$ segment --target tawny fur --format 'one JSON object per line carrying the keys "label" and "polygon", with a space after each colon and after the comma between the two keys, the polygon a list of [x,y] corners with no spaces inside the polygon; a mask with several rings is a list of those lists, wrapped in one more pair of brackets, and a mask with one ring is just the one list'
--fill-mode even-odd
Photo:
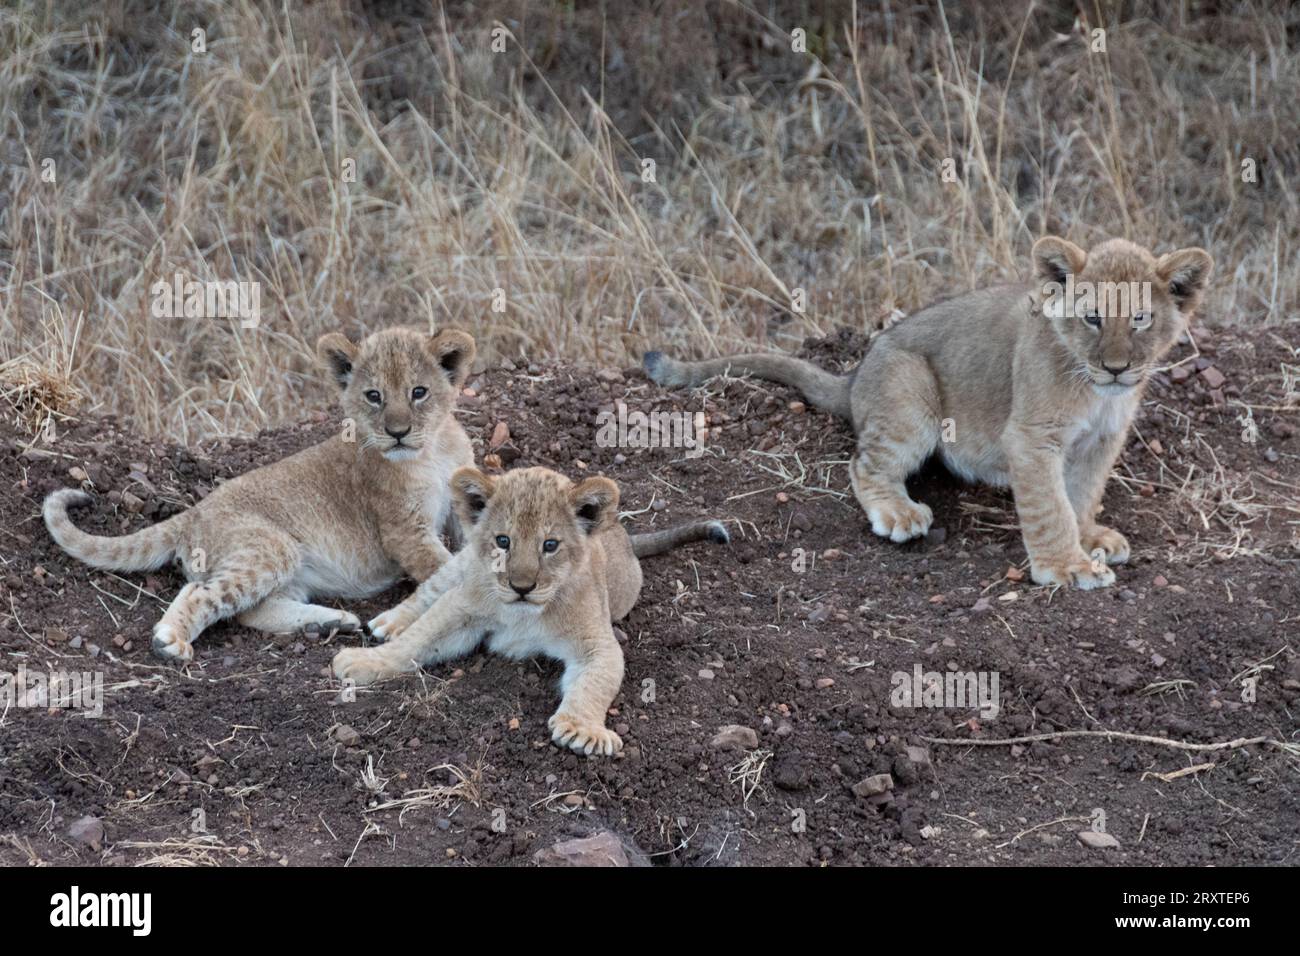
{"label": "tawny fur", "polygon": [[[850,466],[851,484],[876,534],[900,543],[929,532],[932,510],[909,497],[904,481],[934,453],[961,478],[1013,489],[1034,582],[1045,585],[1108,586],[1116,579],[1108,566],[1128,560],[1130,546],[1121,534],[1096,522],[1105,482],[1120,451],[1149,374],[1184,331],[1210,276],[1214,262],[1203,249],[1189,248],[1158,257],[1127,240],[1110,239],[1087,252],[1061,238],[1047,236],[1032,248],[1035,282],[975,291],[931,306],[879,334],[857,369],[838,377],[807,362],[780,355],[744,355],[698,362],[676,361],[654,351],[645,356],[645,366],[652,379],[664,385],[697,385],[721,373],[752,374],[796,386],[815,404],[851,421],[858,436],[858,450]],[[1111,314],[1102,300],[1098,325],[1048,306],[1047,283],[1064,283],[1069,275],[1078,283],[1128,282],[1151,283],[1150,325],[1132,302],[1126,314]]]}
{"label": "tawny fur", "polygon": [[[467,535],[467,545],[438,573],[421,584],[408,600],[368,622],[373,635],[388,642],[377,647],[342,650],[333,660],[335,676],[363,685],[467,654],[486,639],[488,650],[518,659],[540,653],[564,662],[560,706],[547,722],[556,743],[587,754],[613,755],[623,747],[620,737],[605,726],[606,713],[622,682],[624,658],[610,625],[631,611],[642,585],[642,572],[634,550],[639,540],[650,554],[687,540],[728,540],[720,524],[711,521],[667,531],[650,546],[643,536],[630,536],[617,520],[618,486],[607,478],[595,477],[576,483],[544,467],[516,470],[494,479],[468,467],[457,472],[451,479],[456,509]],[[557,542],[549,552],[545,542]]]}
{"label": "tawny fur", "polygon": [[376,593],[405,575],[423,581],[452,556],[439,537],[451,518],[449,480],[456,468],[473,462],[471,444],[451,412],[476,351],[471,335],[451,328],[432,334],[401,328],[374,333],[357,346],[337,332],[321,337],[317,351],[340,385],[343,414],[355,427],[295,455],[223,483],[193,508],[143,531],[122,537],[96,537],[82,532],[68,519],[67,506],[89,502],[89,496],[74,490],[55,491],[44,502],[44,518],[52,536],[69,554],[97,568],[135,571],[153,569],[178,559],[188,581],[154,628],[153,648],[161,657],[192,660],[194,639],[213,622],[235,615],[244,625],[270,632],[290,632],[306,628],[353,630],[361,626],[353,614],[307,602],[314,597],[360,598]]}

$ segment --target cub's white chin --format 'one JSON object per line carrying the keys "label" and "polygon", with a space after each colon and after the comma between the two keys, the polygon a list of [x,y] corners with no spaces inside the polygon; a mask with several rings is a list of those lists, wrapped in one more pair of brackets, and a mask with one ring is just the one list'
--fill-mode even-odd
{"label": "cub's white chin", "polygon": [[544,608],[544,604],[512,598],[508,599],[503,599],[503,606],[510,612],[522,615],[532,615],[539,614]]}
{"label": "cub's white chin", "polygon": [[398,462],[411,460],[418,457],[418,449],[407,446],[389,448],[382,453],[385,459]]}
{"label": "cub's white chin", "polygon": [[1093,382],[1093,388],[1095,393],[1101,396],[1110,397],[1114,397],[1125,393],[1135,387],[1137,383],[1127,383],[1116,381],[1112,381],[1104,384]]}

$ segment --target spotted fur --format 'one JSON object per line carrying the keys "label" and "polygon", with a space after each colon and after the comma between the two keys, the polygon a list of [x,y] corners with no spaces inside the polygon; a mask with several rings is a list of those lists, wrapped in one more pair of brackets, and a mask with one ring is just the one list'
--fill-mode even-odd
{"label": "spotted fur", "polygon": [[377,332],[356,345],[337,332],[321,337],[317,351],[339,385],[346,426],[340,434],[290,457],[225,482],[194,507],[146,530],[122,537],[96,537],[79,530],[67,516],[68,505],[88,503],[89,496],[71,489],[53,492],[44,503],[45,522],[54,540],[71,555],[97,568],[140,571],[178,561],[188,581],[154,628],[153,647],[160,656],[185,661],[192,659],[194,639],[211,623],[235,615],[242,624],[269,632],[289,632],[309,627],[351,630],[361,626],[353,614],[310,603],[312,597],[360,598],[381,591],[405,574],[419,581],[429,577],[451,557],[438,535],[449,525],[451,473],[473,460],[469,439],[451,412],[476,350],[469,334],[450,328],[434,334],[398,328]]}

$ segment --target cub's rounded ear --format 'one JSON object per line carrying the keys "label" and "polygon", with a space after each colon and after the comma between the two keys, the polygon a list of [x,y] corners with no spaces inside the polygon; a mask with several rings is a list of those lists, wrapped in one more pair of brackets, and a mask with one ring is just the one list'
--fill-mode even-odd
{"label": "cub's rounded ear", "polygon": [[486,507],[495,489],[495,480],[473,467],[461,467],[453,473],[450,482],[454,504],[461,524],[466,528],[473,526]]}
{"label": "cub's rounded ear", "polygon": [[1044,282],[1064,283],[1068,275],[1081,273],[1088,257],[1084,250],[1064,239],[1052,235],[1038,240],[1034,245],[1031,253],[1036,277]]}
{"label": "cub's rounded ear", "polygon": [[569,499],[578,523],[586,533],[590,534],[617,521],[617,511],[620,495],[618,487],[612,480],[602,477],[590,477],[573,486],[569,493]]}
{"label": "cub's rounded ear", "polygon": [[1206,286],[1213,269],[1213,259],[1204,249],[1193,247],[1166,254],[1157,261],[1156,270],[1161,280],[1167,283],[1168,290],[1181,312],[1188,315],[1195,309]]}
{"label": "cub's rounded ear", "polygon": [[459,388],[467,378],[476,353],[475,341],[469,333],[455,328],[446,328],[429,337],[428,348],[454,388]]}
{"label": "cub's rounded ear", "polygon": [[341,388],[345,388],[351,380],[354,362],[358,351],[357,346],[340,333],[334,332],[320,336],[316,346],[317,355],[320,360],[329,370]]}

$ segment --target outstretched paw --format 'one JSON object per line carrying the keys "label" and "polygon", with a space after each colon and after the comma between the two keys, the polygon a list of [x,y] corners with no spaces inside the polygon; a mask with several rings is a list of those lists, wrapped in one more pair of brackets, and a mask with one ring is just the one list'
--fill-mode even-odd
{"label": "outstretched paw", "polygon": [[366,685],[400,673],[398,669],[393,668],[382,655],[371,649],[359,648],[347,648],[338,652],[333,659],[332,668],[335,677],[340,680],[350,680],[357,686]]}
{"label": "outstretched paw", "polygon": [[601,724],[582,720],[565,713],[555,713],[548,721],[548,725],[552,731],[552,740],[557,744],[587,755],[612,756],[622,750],[623,742],[618,735]]}

